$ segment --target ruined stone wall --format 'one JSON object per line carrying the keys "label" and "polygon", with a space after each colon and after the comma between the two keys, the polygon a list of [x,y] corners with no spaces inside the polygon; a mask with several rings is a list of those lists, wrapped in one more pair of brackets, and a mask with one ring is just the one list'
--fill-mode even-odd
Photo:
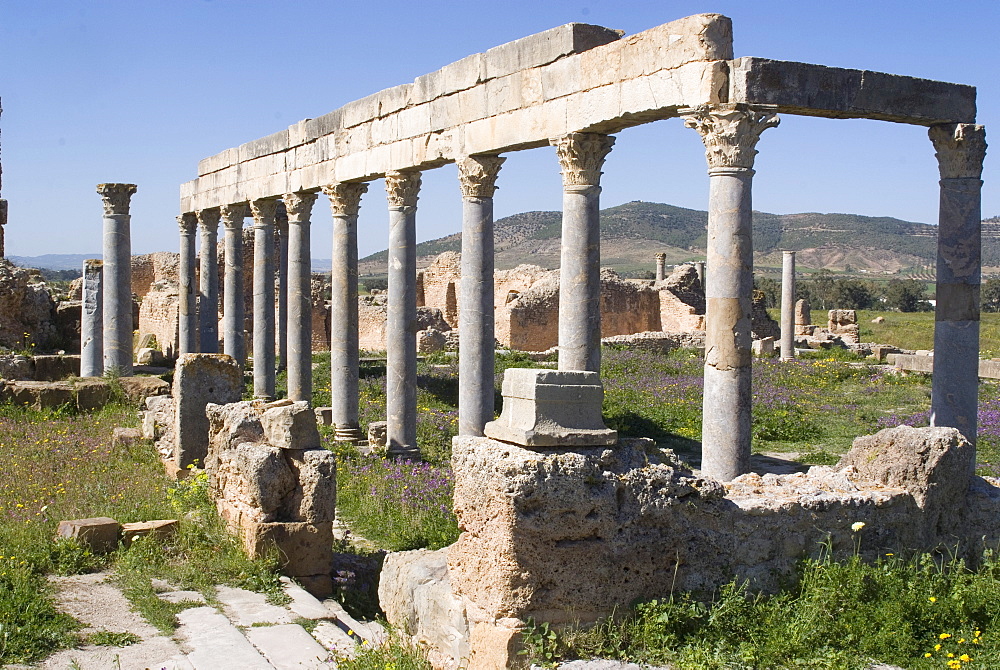
{"label": "ruined stone wall", "polygon": [[458,328],[458,307],[459,285],[461,277],[461,255],[455,252],[445,252],[437,257],[428,267],[418,271],[418,278],[417,305],[430,307],[439,309],[444,319],[451,328]]}
{"label": "ruined stone wall", "polygon": [[[385,341],[386,337],[387,307],[385,294],[381,293],[369,296],[363,296],[359,298],[359,349],[375,352],[383,352],[386,348]],[[444,319],[440,310],[427,307],[417,307],[417,323],[416,327],[418,332],[432,329],[443,333],[451,331],[451,327]]]}
{"label": "ruined stone wall", "polygon": [[166,281],[162,281],[154,284],[142,299],[139,310],[139,336],[152,335],[156,338],[157,348],[169,359],[174,359],[179,353],[179,294],[177,285]]}
{"label": "ruined stone wall", "polygon": [[141,301],[152,288],[153,284],[164,281],[177,285],[178,281],[179,261],[180,253],[164,252],[157,252],[151,254],[133,255],[131,261],[132,291]]}
{"label": "ruined stone wall", "polygon": [[331,324],[330,319],[331,314],[329,296],[331,288],[331,280],[329,275],[313,273],[311,279],[311,296],[310,300],[311,312],[311,345],[313,351],[326,351],[330,349]]}
{"label": "ruined stone wall", "polygon": [[15,350],[34,348],[44,351],[50,349],[58,343],[59,335],[55,322],[55,305],[45,285],[34,271],[17,267],[5,259],[0,258],[0,346]]}

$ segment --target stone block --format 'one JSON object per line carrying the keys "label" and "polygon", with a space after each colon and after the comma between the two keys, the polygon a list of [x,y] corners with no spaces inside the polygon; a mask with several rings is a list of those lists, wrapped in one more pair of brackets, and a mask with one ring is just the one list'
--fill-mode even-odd
{"label": "stone block", "polygon": [[17,380],[29,381],[35,379],[35,373],[34,362],[32,358],[27,356],[10,354],[12,355],[0,355],[0,379]]}
{"label": "stone block", "polygon": [[154,348],[145,347],[138,350],[136,358],[137,365],[154,366],[159,367],[165,365],[166,359],[162,351]]}
{"label": "stone block", "polygon": [[369,445],[372,449],[377,450],[381,449],[384,450],[387,446],[387,422],[383,421],[373,422],[368,424],[367,432]]}
{"label": "stone block", "polygon": [[295,474],[298,483],[283,502],[279,518],[283,520],[317,523],[334,521],[336,514],[336,456],[323,448],[303,451],[282,450]]}
{"label": "stone block", "polygon": [[310,449],[319,449],[321,445],[315,414],[310,408],[307,402],[278,401],[269,405],[261,415],[260,420],[265,439],[270,445],[283,449],[305,450]]}
{"label": "stone block", "polygon": [[118,381],[126,397],[130,402],[138,404],[144,403],[146,399],[152,396],[167,395],[171,394],[171,387],[169,383],[156,377],[142,376],[134,376],[132,377],[120,377]]}
{"label": "stone block", "polygon": [[230,356],[223,354],[182,354],[178,360],[174,379],[173,394],[176,403],[175,424],[176,446],[174,456],[177,467],[183,469],[196,461],[204,465],[208,450],[209,421],[206,414],[206,406],[210,403],[223,404],[237,402],[242,397],[244,380],[241,368]]}
{"label": "stone block", "polygon": [[511,368],[505,372],[502,386],[503,408],[500,418],[486,424],[484,433],[491,438],[524,446],[539,447],[612,445],[617,442],[617,432],[606,428],[602,416],[603,387],[597,372],[544,370]]}
{"label": "stone block", "polygon": [[137,428],[115,427],[113,430],[111,443],[114,450],[119,451],[127,451],[143,440],[142,431]]}
{"label": "stone block", "polygon": [[57,381],[66,379],[73,376],[79,376],[80,370],[80,355],[34,355],[35,381]]}
{"label": "stone block", "polygon": [[122,531],[121,541],[124,546],[129,547],[134,540],[142,537],[151,536],[158,539],[163,539],[172,535],[177,529],[178,520],[153,520],[143,522],[125,523],[121,525]]}
{"label": "stone block", "polygon": [[871,347],[872,355],[874,357],[880,361],[886,360],[888,355],[901,353],[901,350],[896,347],[885,345],[876,345]]}
{"label": "stone block", "polygon": [[115,519],[107,517],[92,518],[60,521],[57,531],[57,538],[70,538],[89,548],[96,553],[107,553],[117,549],[121,532],[121,526]]}
{"label": "stone block", "polygon": [[106,405],[110,399],[111,395],[110,383],[102,378],[81,378],[74,381],[73,388],[76,398],[76,405],[79,410],[84,411],[88,411],[98,409]]}
{"label": "stone block", "polygon": [[773,337],[768,337],[752,341],[751,346],[752,353],[757,356],[772,356],[775,351],[775,342]]}
{"label": "stone block", "polygon": [[56,408],[65,405],[72,405],[74,402],[72,386],[69,382],[60,381],[52,382],[28,381],[13,381],[7,383],[5,389],[5,397],[13,404],[31,407],[35,409]]}
{"label": "stone block", "polygon": [[334,592],[334,583],[331,575],[327,573],[314,575],[297,575],[296,579],[308,593],[318,598],[327,598],[332,596]]}
{"label": "stone block", "polygon": [[933,356],[921,355],[895,354],[893,359],[893,363],[896,368],[909,371],[925,372],[929,373],[933,372],[933,368],[934,360]]}
{"label": "stone block", "polygon": [[318,407],[314,409],[317,424],[327,426],[333,425],[332,414],[332,407]]}
{"label": "stone block", "polygon": [[216,492],[217,497],[224,500],[245,496],[249,504],[268,514],[278,509],[281,505],[284,498],[296,488],[296,476],[289,466],[282,449],[265,444],[244,443],[237,446],[235,463],[237,478],[241,483],[245,482],[246,489],[241,491],[238,483],[237,490],[221,490]]}
{"label": "stone block", "polygon": [[244,545],[249,557],[260,557],[273,550],[277,550],[284,573],[292,577],[326,574],[330,574],[333,566],[333,541],[332,524],[328,522],[313,524],[302,522],[273,522],[269,523],[252,523],[244,527]]}

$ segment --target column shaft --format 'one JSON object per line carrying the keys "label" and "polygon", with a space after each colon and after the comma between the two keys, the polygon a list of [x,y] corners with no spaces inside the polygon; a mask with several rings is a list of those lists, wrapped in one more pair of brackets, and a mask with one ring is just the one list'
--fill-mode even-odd
{"label": "column shaft", "polygon": [[195,233],[197,225],[197,219],[194,213],[188,213],[177,217],[180,230],[180,252],[178,274],[178,354],[197,352],[197,310],[195,288]]}
{"label": "column shaft", "polygon": [[201,210],[197,213],[201,238],[198,307],[199,341],[199,352],[204,353],[219,353],[218,323],[219,295],[218,258],[217,236],[220,214],[218,209]]}
{"label": "column shaft", "polygon": [[793,360],[795,356],[794,347],[796,282],[795,271],[795,251],[783,251],[783,267],[782,276],[780,326],[781,332],[780,352],[781,360]]}
{"label": "column shaft", "polygon": [[224,352],[232,357],[242,369],[246,362],[245,339],[245,298],[243,276],[243,219],[246,213],[244,204],[221,207],[224,229],[224,269],[223,338]]}
{"label": "column shaft", "polygon": [[288,293],[288,348],[287,375],[288,399],[312,403],[311,289],[310,216],[316,193],[300,193],[285,194],[284,199],[289,218],[288,242],[289,246]]}
{"label": "column shaft", "polygon": [[104,309],[103,313],[104,371],[115,371],[122,376],[132,376],[133,348],[130,225],[129,202],[137,186],[130,184],[100,184],[97,190],[102,196],[105,211],[103,222]]}
{"label": "column shaft", "polygon": [[278,268],[277,290],[276,341],[278,362],[276,370],[281,371],[286,369],[287,362],[287,334],[288,308],[287,295],[289,262],[288,255],[288,219],[283,203],[279,203],[276,216]]}
{"label": "column shaft", "polygon": [[251,202],[251,209],[254,220],[253,318],[253,363],[254,397],[273,400],[275,396],[275,283],[274,260],[275,241],[274,230],[276,200],[258,200]]}
{"label": "column shaft", "polygon": [[656,281],[663,281],[665,278],[665,261],[666,257],[665,253],[655,253],[656,266],[655,277]]}
{"label": "column shaft", "polygon": [[104,374],[103,331],[103,261],[94,259],[83,261],[83,278],[81,316],[81,377],[98,377]]}

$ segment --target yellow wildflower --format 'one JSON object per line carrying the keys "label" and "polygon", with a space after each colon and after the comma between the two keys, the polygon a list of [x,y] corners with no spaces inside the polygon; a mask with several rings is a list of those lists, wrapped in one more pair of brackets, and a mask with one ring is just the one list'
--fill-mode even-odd
{"label": "yellow wildflower", "polygon": [[949,638],[953,636],[949,633],[942,633],[939,635],[939,639],[944,640]]}
{"label": "yellow wildflower", "polygon": [[931,596],[930,598],[929,596],[929,601],[932,603],[936,602],[936,597]]}

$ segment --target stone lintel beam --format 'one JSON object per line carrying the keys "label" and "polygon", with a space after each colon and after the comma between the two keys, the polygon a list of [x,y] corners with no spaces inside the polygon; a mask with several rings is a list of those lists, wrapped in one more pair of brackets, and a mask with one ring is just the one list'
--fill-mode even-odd
{"label": "stone lintel beam", "polygon": [[927,126],[945,123],[974,123],[976,116],[976,88],[972,86],[864,70],[847,69],[804,63],[745,57],[730,62],[729,101],[757,105],[773,105],[782,113],[833,118],[864,118]]}

